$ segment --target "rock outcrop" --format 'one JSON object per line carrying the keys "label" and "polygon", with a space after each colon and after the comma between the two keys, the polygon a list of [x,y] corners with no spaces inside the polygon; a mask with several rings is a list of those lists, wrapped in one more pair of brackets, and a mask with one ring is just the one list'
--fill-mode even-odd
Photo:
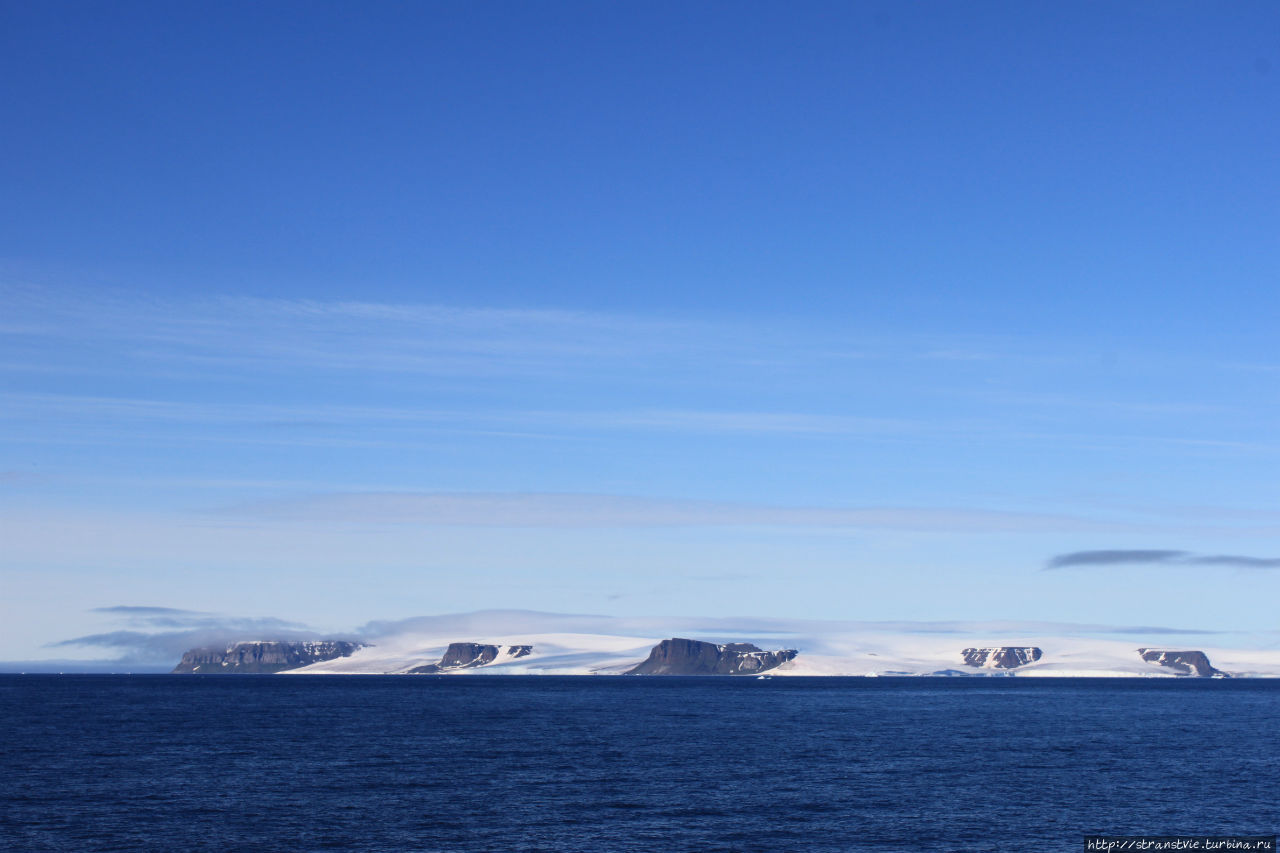
{"label": "rock outcrop", "polygon": [[270,674],[295,669],[315,663],[349,656],[365,644],[352,642],[327,640],[323,641],[257,641],[239,642],[224,646],[196,648],[185,652],[180,662],[171,672],[185,674]]}
{"label": "rock outcrop", "polygon": [[653,648],[648,658],[625,674],[630,675],[744,675],[760,673],[772,669],[796,657],[797,651],[793,649],[765,651],[750,643],[719,644],[680,638],[666,639]]}
{"label": "rock outcrop", "polygon": [[1018,647],[1007,646],[987,648],[967,648],[962,651],[964,663],[972,667],[988,669],[1011,669],[1037,661],[1042,657],[1042,650],[1037,647]]}
{"label": "rock outcrop", "polygon": [[464,642],[457,642],[449,645],[439,663],[424,665],[408,670],[408,674],[434,674],[480,667],[502,660],[525,657],[532,653],[533,647],[529,645],[514,645],[506,647],[505,654],[499,645]]}
{"label": "rock outcrop", "polygon": [[1227,673],[1213,667],[1205,653],[1199,650],[1182,650],[1148,649],[1144,648],[1138,650],[1143,660],[1175,671],[1180,675],[1200,677],[1229,677]]}

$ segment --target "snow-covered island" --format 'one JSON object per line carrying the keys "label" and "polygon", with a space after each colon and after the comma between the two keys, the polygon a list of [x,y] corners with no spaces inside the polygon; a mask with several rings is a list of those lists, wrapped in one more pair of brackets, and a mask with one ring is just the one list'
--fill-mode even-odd
{"label": "snow-covered island", "polygon": [[1122,640],[1069,637],[972,638],[958,643],[956,636],[871,634],[830,635],[770,650],[748,642],[720,642],[674,637],[666,639],[592,633],[539,633],[458,638],[405,633],[362,644],[350,641],[247,641],[189,650],[173,672],[194,674],[231,673],[455,675],[478,674],[545,675],[876,676],[1159,677],[1205,678],[1280,677],[1280,652],[1262,650],[1139,646]]}

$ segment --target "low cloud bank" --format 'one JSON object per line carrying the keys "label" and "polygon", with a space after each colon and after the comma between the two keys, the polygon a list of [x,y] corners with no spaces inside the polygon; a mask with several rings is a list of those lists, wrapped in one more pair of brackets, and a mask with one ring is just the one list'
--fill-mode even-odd
{"label": "low cloud bank", "polygon": [[75,637],[49,644],[49,648],[71,648],[94,649],[115,654],[110,660],[84,661],[85,669],[131,667],[139,669],[170,669],[176,664],[186,650],[197,647],[221,645],[242,640],[297,640],[320,639],[322,635],[305,624],[273,617],[237,617],[165,607],[120,605],[98,608],[92,611],[112,616],[125,625],[120,629]]}

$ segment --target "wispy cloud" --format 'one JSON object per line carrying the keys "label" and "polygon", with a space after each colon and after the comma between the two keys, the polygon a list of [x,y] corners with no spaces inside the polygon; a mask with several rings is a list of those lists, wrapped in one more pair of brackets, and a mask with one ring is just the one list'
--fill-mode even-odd
{"label": "wispy cloud", "polygon": [[0,303],[13,318],[2,332],[15,340],[64,339],[79,344],[94,340],[123,343],[132,362],[185,362],[202,369],[240,366],[261,369],[317,369],[469,375],[496,372],[523,376],[576,364],[581,370],[644,353],[656,355],[704,348],[710,338],[722,343],[725,337],[696,324],[657,318],[535,308],[497,308],[235,297],[186,300],[145,297],[125,291],[70,294],[36,287],[0,287]]}
{"label": "wispy cloud", "polygon": [[677,410],[650,409],[607,412],[527,412],[512,416],[518,422],[535,425],[544,421],[593,429],[630,429],[712,433],[801,434],[821,434],[840,435],[882,433],[901,434],[918,430],[921,424],[901,419],[831,415],[816,413],[793,412]]}
{"label": "wispy cloud", "polygon": [[1201,555],[1181,550],[1149,549],[1111,549],[1080,551],[1061,554],[1049,559],[1044,568],[1048,570],[1103,566],[1144,565],[1157,565],[1208,566],[1265,569],[1280,568],[1280,558],[1222,554]]}
{"label": "wispy cloud", "polygon": [[[181,390],[200,402],[83,395],[12,395],[4,400],[5,412],[59,425],[53,436],[20,435],[31,442],[111,438],[108,428],[84,428],[91,414],[161,424],[201,424],[190,440],[272,444],[271,428],[403,427],[507,434],[640,430],[714,434],[918,437],[989,441],[995,433],[1018,441],[1092,446],[1103,437],[1040,434],[1034,428],[1048,408],[1105,410],[1109,417],[1148,420],[1178,412],[1203,415],[1220,410],[1194,401],[1150,401],[1084,393],[1058,401],[1017,380],[1048,356],[1026,340],[859,334],[818,324],[742,323],[586,311],[232,297],[181,300],[120,291],[81,292],[0,285],[2,371],[65,370],[60,380],[109,372],[120,377],[182,379]],[[516,399],[511,382],[555,384],[558,401],[626,401],[599,409],[495,407],[492,401]],[[403,435],[306,437],[318,446],[404,447]],[[1273,452],[1264,441],[1202,442],[1207,451]],[[431,404],[405,407],[324,404],[344,399],[352,402],[413,399]],[[1125,446],[1153,440],[1150,430],[1110,438]],[[815,410],[795,405],[796,392],[817,390]],[[365,393],[383,382],[397,393]],[[212,426],[248,427],[212,435]],[[354,394],[351,377],[368,378]],[[1015,381],[991,383],[991,372]],[[920,416],[923,398],[937,402]],[[287,397],[298,404],[262,404]],[[1203,441],[1197,435],[1161,441]],[[982,379],[967,374],[980,366]]]}
{"label": "wispy cloud", "polygon": [[970,532],[1037,530],[1094,530],[1115,525],[1079,517],[968,508],[928,507],[795,507],[727,502],[667,499],[606,494],[489,492],[387,493],[336,493],[297,499],[259,502],[224,508],[218,513],[250,521],[406,524],[440,526],[596,528],[631,527],[762,526]]}
{"label": "wispy cloud", "polygon": [[140,618],[157,618],[155,617],[198,619],[212,615],[204,612],[157,606],[116,605],[112,606],[93,608],[92,612]]}
{"label": "wispy cloud", "polygon": [[271,617],[231,617],[214,613],[159,606],[125,605],[94,608],[91,612],[105,614],[132,626],[178,628],[193,630],[236,631],[254,631],[305,630],[307,626],[302,623],[286,621]]}
{"label": "wispy cloud", "polygon": [[637,431],[718,433],[864,435],[879,433],[899,435],[919,429],[919,425],[906,420],[803,412],[665,409],[575,410],[474,410],[337,405],[283,405],[256,403],[218,403],[64,394],[0,394],[9,421],[24,418],[38,423],[54,417],[63,422],[74,419],[103,423],[174,424],[211,426],[288,427],[308,428],[358,426],[362,428],[380,427],[458,429],[518,429],[527,435],[542,429],[549,432],[633,430]]}
{"label": "wispy cloud", "polygon": [[0,284],[0,310],[7,318],[0,332],[6,355],[0,369],[15,371],[77,367],[87,374],[106,372],[214,379],[251,372],[256,376],[353,374],[417,376],[428,380],[526,378],[607,379],[622,376],[646,386],[698,386],[711,377],[744,386],[758,385],[763,375],[807,381],[816,374],[847,381],[850,362],[896,362],[927,373],[946,363],[1004,363],[1015,341],[884,332],[757,321],[531,307],[488,307],[224,296],[199,299],[168,298],[121,290],[74,290]]}
{"label": "wispy cloud", "polygon": [[824,620],[766,617],[617,617],[594,614],[571,614],[521,610],[487,610],[465,613],[421,616],[398,620],[369,622],[357,629],[357,635],[373,639],[407,634],[460,636],[568,632],[662,637],[678,632],[701,636],[782,636],[883,633],[887,634],[1056,636],[1211,635],[1223,632],[1165,626],[1125,625],[1019,620],[953,621],[916,621]]}

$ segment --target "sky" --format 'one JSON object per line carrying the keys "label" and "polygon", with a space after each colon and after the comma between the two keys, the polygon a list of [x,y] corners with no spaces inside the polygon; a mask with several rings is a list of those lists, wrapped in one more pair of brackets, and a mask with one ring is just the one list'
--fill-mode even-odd
{"label": "sky", "polygon": [[506,608],[615,616],[918,621],[1026,620],[1275,634],[1280,580],[1280,344],[1280,9],[1273,4],[1109,3],[27,3],[0,1],[0,640],[0,661],[103,658],[133,652],[91,637],[157,627],[174,612],[201,630],[342,632],[377,621]]}

